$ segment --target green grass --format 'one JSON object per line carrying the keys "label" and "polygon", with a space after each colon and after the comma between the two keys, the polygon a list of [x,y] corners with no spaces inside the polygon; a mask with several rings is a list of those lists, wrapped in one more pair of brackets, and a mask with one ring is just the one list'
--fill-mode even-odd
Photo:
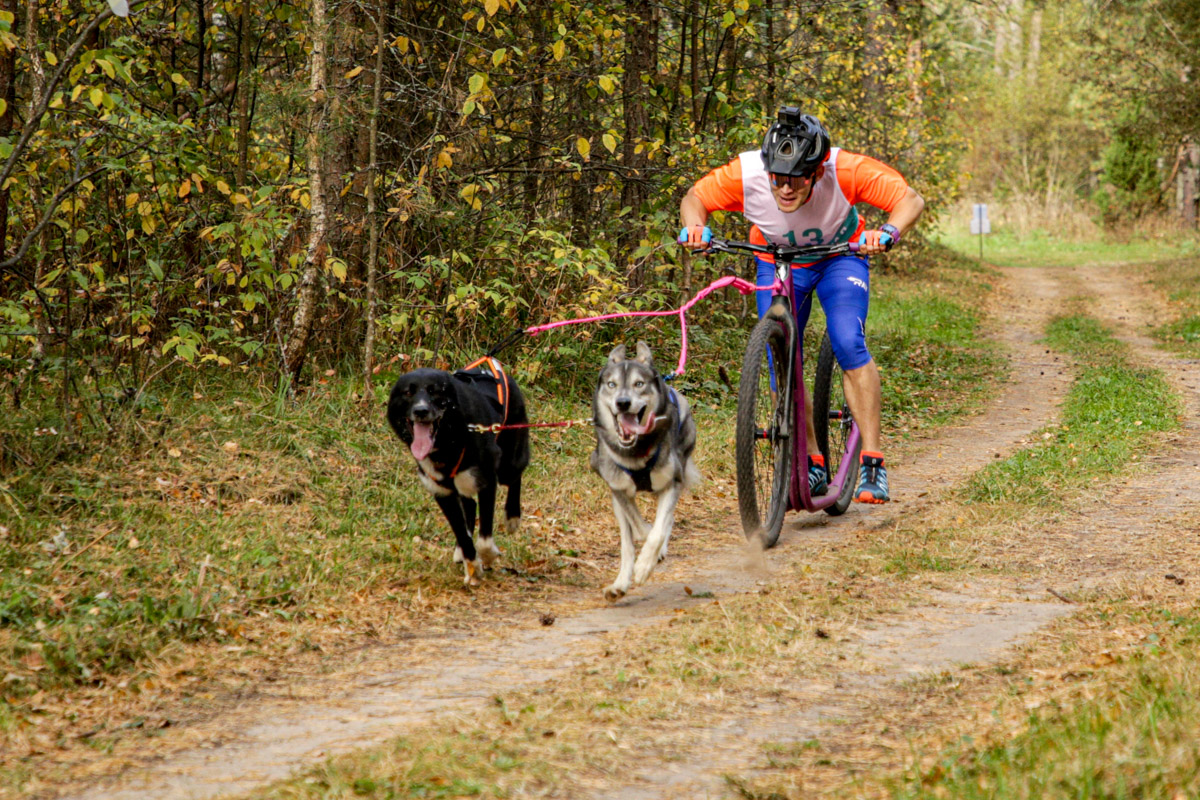
{"label": "green grass", "polygon": [[1154,265],[1149,272],[1153,284],[1166,295],[1177,317],[1155,328],[1155,336],[1170,349],[1193,358],[1200,358],[1200,257],[1184,258]]}
{"label": "green grass", "polygon": [[1160,614],[1156,632],[1147,637],[1146,644],[1100,686],[1092,686],[1089,697],[1067,709],[1051,703],[1028,714],[1024,729],[1005,741],[977,748],[963,745],[947,748],[932,766],[913,770],[892,789],[895,800],[923,800],[927,798],[955,798],[959,800],[1051,800],[1073,798],[1102,798],[1114,800],[1141,800],[1197,797],[1200,792],[1200,752],[1195,745],[1195,721],[1200,711],[1200,673],[1195,656],[1200,646],[1200,618]]}
{"label": "green grass", "polygon": [[[1113,242],[1101,239],[1081,240],[1056,236],[1051,232],[1039,231],[1022,236],[1015,233],[994,227],[994,232],[983,237],[983,261],[990,264],[1013,267],[1103,265],[1130,263],[1145,263],[1200,255],[1200,242],[1192,238],[1173,237],[1168,239]],[[978,259],[980,251],[979,237],[970,235],[962,225],[937,232],[938,241],[968,258]]]}
{"label": "green grass", "polygon": [[1046,343],[1076,359],[1080,371],[1062,407],[1062,422],[1035,433],[1038,443],[973,475],[963,492],[970,502],[1025,504],[1057,504],[1065,493],[1082,490],[1094,481],[1119,472],[1122,467],[1152,447],[1157,433],[1178,427],[1181,406],[1160,372],[1130,363],[1128,350],[1091,317],[1076,315],[1056,319],[1048,328]]}

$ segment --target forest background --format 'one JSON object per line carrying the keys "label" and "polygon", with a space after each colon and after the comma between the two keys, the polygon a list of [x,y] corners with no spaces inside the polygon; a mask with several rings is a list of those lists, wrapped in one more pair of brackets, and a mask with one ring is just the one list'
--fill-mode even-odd
{"label": "forest background", "polygon": [[[1173,181],[1194,148],[1200,100],[1193,78],[1200,51],[1200,9],[1186,0],[1069,1],[685,0],[675,4],[491,0],[133,1],[0,0],[0,370],[12,416],[3,443],[5,467],[28,466],[82,438],[112,436],[124,414],[157,405],[160,386],[228,373],[292,391],[331,369],[362,377],[364,398],[372,397],[371,375],[417,364],[457,365],[522,325],[604,311],[669,307],[725,265],[685,257],[672,243],[679,197],[698,176],[758,142],[777,104],[798,103],[824,120],[839,145],[880,158],[904,173],[930,203],[921,231],[934,230],[960,199],[1001,201],[1012,224],[1098,236],[1150,218],[1155,230],[1170,233]],[[522,379],[554,385],[600,330],[580,329],[546,339],[522,355]],[[700,310],[702,323],[720,330],[725,305]],[[740,235],[731,218],[717,223],[727,235]],[[906,241],[912,264],[923,256]]]}

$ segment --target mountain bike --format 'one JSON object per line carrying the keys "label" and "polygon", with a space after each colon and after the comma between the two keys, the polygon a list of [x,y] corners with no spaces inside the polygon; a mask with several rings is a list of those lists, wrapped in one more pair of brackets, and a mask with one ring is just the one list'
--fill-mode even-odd
{"label": "mountain bike", "polygon": [[787,510],[824,511],[832,516],[844,513],[853,499],[862,439],[845,400],[842,376],[826,331],[817,359],[812,396],[814,433],[831,478],[826,493],[812,497],[808,482],[808,452],[805,431],[805,391],[802,334],[795,316],[794,290],[790,272],[793,264],[805,264],[858,250],[857,243],[795,247],[755,244],[712,238],[707,252],[767,254],[775,257],[776,277],[771,304],[750,334],[739,379],[735,452],[739,513],[747,539],[758,538],[764,547],[772,547],[778,540]]}

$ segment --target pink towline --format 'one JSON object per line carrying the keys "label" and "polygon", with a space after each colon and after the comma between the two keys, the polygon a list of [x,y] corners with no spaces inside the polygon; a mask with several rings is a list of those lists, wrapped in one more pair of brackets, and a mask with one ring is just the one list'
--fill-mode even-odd
{"label": "pink towline", "polygon": [[777,282],[768,286],[759,286],[736,276],[725,276],[711,283],[678,309],[659,311],[642,311],[615,313],[550,323],[526,328],[524,332],[531,336],[549,330],[569,325],[634,317],[657,317],[673,315],[679,315],[681,330],[681,351],[677,367],[672,376],[683,375],[687,354],[687,339],[686,312],[698,302],[716,290],[728,286],[733,286],[743,295],[759,290],[777,290],[781,285]]}

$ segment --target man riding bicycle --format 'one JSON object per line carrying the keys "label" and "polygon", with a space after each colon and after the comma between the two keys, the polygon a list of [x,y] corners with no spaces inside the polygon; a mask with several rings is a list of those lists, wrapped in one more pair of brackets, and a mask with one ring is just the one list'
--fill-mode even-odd
{"label": "man riding bicycle", "polygon": [[[802,113],[798,107],[783,106],[758,150],[748,151],[698,180],[681,201],[681,244],[690,249],[705,249],[712,234],[706,226],[710,211],[740,211],[751,224],[750,243],[798,246],[860,242],[858,253],[834,256],[811,264],[792,266],[799,329],[804,330],[811,308],[811,293],[814,289],[826,314],[832,347],[843,373],[846,399],[863,438],[859,486],[854,499],[868,503],[886,503],[890,498],[880,439],[881,394],[879,373],[864,340],[869,301],[868,256],[888,251],[915,222],[924,209],[924,201],[897,171],[869,157],[830,147],[829,134],[815,117]],[[811,405],[805,408],[810,492],[818,496],[827,490],[828,472],[815,440]],[[887,224],[869,231],[853,206],[861,201],[889,213]],[[763,286],[774,283],[773,256],[758,255],[756,284]],[[758,290],[755,295],[760,319],[771,303],[771,290]]]}

